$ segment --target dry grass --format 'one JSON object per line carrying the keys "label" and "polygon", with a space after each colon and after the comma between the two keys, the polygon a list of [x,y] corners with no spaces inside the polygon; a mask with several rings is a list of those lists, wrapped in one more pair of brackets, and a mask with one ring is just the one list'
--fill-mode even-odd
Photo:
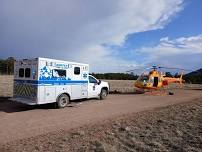
{"label": "dry grass", "polygon": [[[103,81],[109,82],[110,86],[110,92],[114,92],[127,93],[134,92],[135,90],[134,86],[135,80],[103,80]],[[13,76],[11,75],[0,75],[0,97],[12,97],[13,95]],[[201,88],[202,86],[197,84],[189,84],[184,87],[189,88],[196,88],[200,87]],[[168,87],[171,88],[169,89],[175,88],[180,86],[172,85]]]}
{"label": "dry grass", "polygon": [[11,75],[0,75],[0,97],[9,97],[13,96],[13,76]]}
{"label": "dry grass", "polygon": [[110,91],[113,92],[120,92],[125,93],[134,92],[134,86],[135,80],[102,80],[108,82],[110,86]]}
{"label": "dry grass", "polygon": [[[120,92],[133,92],[134,90],[134,82],[136,81],[132,80],[103,80],[109,82],[110,86],[110,91],[113,92],[115,91]],[[0,75],[0,97],[12,97],[13,95],[13,76],[11,75]]]}

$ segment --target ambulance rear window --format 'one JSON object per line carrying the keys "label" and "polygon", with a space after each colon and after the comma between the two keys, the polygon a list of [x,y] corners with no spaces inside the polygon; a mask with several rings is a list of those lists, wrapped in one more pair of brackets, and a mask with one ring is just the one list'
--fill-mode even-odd
{"label": "ambulance rear window", "polygon": [[25,71],[25,76],[26,78],[30,78],[30,72],[31,74],[30,70],[31,72],[30,68],[26,68]]}
{"label": "ambulance rear window", "polygon": [[24,68],[20,68],[19,71],[19,77],[24,77]]}

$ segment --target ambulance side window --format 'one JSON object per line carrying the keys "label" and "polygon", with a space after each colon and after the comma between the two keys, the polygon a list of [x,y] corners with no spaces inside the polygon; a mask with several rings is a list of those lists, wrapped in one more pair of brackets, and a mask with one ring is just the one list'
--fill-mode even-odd
{"label": "ambulance side window", "polygon": [[58,78],[62,78],[60,77],[65,78],[66,76],[66,70],[54,69],[53,72],[53,77]]}
{"label": "ambulance side window", "polygon": [[31,72],[30,68],[26,68],[25,71],[25,76],[26,78],[30,78]]}
{"label": "ambulance side window", "polygon": [[80,75],[80,67],[74,67],[74,74],[76,75]]}
{"label": "ambulance side window", "polygon": [[24,68],[20,68],[19,71],[19,77],[22,77],[20,78],[24,77]]}

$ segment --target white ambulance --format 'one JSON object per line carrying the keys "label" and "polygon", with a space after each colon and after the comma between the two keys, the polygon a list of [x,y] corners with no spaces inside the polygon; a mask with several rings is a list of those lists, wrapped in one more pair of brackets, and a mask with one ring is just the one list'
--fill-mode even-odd
{"label": "white ambulance", "polygon": [[98,98],[102,99],[106,98],[109,92],[109,83],[101,81],[90,75],[89,74],[89,65],[80,63],[71,62],[58,60],[45,58],[35,58],[33,59],[24,59],[16,61],[14,67],[14,92],[12,100],[26,104],[31,105],[51,103],[56,102],[59,108],[64,108],[72,100],[86,98]]}

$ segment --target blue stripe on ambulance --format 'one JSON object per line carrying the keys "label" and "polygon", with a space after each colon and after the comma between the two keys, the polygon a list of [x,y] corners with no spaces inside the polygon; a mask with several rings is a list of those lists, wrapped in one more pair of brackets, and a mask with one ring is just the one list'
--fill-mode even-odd
{"label": "blue stripe on ambulance", "polygon": [[14,81],[17,83],[22,83],[20,84],[25,83],[36,85],[62,85],[75,84],[79,84],[88,83],[88,81],[76,80],[23,80],[15,79]]}

